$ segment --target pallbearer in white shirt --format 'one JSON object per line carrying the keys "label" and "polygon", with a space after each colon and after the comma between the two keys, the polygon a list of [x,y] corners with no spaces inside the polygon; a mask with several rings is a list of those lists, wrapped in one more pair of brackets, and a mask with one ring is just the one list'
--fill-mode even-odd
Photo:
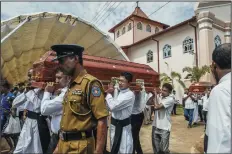
{"label": "pallbearer in white shirt", "polygon": [[134,93],[129,89],[129,87],[133,77],[131,73],[126,72],[122,72],[120,77],[119,80],[119,85],[120,91],[118,96],[114,99],[112,95],[114,91],[113,84],[110,84],[107,91],[106,90],[107,95],[105,99],[108,107],[112,114],[111,121],[110,131],[111,143],[112,143],[111,148],[111,154],[126,153],[132,153],[133,151],[133,142],[131,128],[131,116],[134,103],[135,99]]}
{"label": "pallbearer in white shirt", "polygon": [[184,113],[185,118],[188,122],[188,128],[191,128],[192,126],[192,124],[194,116],[193,117],[194,110],[196,106],[195,106],[196,104],[195,103],[196,99],[194,98],[194,94],[188,91],[187,92],[189,93],[185,94],[184,95],[183,102],[184,108],[185,106]]}
{"label": "pallbearer in white shirt", "polygon": [[171,114],[174,104],[174,99],[172,95],[171,94],[173,88],[171,84],[165,83],[162,87],[162,93],[161,91],[162,97],[160,100],[157,96],[157,94],[155,90],[154,89],[153,96],[148,100],[147,105],[154,105],[155,113],[152,130],[152,142],[154,153],[170,153],[169,148],[169,142],[171,127]]}
{"label": "pallbearer in white shirt", "polygon": [[[20,134],[18,142],[16,147],[14,151],[15,154],[18,153],[45,153],[47,150],[49,143],[50,135],[49,130],[45,116],[41,115],[40,110],[42,98],[43,98],[44,90],[39,88],[33,88],[29,86],[31,88],[27,88],[29,91],[18,96],[22,97],[19,100],[23,102],[25,101],[25,107],[24,105],[25,110],[24,114],[25,120],[22,130]],[[28,80],[30,86],[32,79],[32,78],[28,76]],[[19,105],[22,102],[18,102]]]}
{"label": "pallbearer in white shirt", "polygon": [[144,86],[140,85],[136,91],[134,91],[135,96],[135,100],[132,112],[131,121],[132,128],[133,146],[133,154],[134,154],[136,150],[137,154],[143,154],[142,148],[141,147],[139,134],[141,127],[143,123],[144,118],[144,114],[143,112],[146,104],[145,100],[145,96],[146,92]]}
{"label": "pallbearer in white shirt", "polygon": [[216,80],[217,84],[212,90],[210,94],[208,107],[208,111],[206,133],[208,137],[208,142],[207,153],[231,153],[231,44],[227,43],[221,45],[214,49],[212,56],[212,60],[213,62],[211,66],[211,70]]}
{"label": "pallbearer in white shirt", "polygon": [[[58,69],[56,72],[56,83],[58,84],[59,90],[58,88],[55,92],[55,85],[54,87],[53,83],[48,83],[46,87],[41,105],[41,114],[47,116],[51,116],[51,129],[52,133],[48,149],[46,153],[53,153],[53,152],[55,149],[59,140],[58,132],[60,128],[60,123],[62,115],[62,106],[63,98],[67,90],[67,87],[71,79],[69,76],[65,75],[64,75],[62,71]],[[53,96],[55,96],[52,100],[51,98],[53,94]]]}

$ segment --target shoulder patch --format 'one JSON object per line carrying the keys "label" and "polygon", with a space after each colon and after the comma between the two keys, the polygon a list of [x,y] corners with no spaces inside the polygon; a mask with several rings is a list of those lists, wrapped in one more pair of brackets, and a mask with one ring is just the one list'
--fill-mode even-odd
{"label": "shoulder patch", "polygon": [[96,86],[93,86],[91,91],[93,96],[95,97],[99,97],[101,94],[101,92],[100,87]]}

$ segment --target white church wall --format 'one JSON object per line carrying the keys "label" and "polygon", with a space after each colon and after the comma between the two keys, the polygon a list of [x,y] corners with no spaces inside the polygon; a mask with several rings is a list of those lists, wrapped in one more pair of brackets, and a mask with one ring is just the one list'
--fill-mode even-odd
{"label": "white church wall", "polygon": [[[160,56],[160,71],[166,73],[170,72],[171,70],[182,74],[184,75],[186,75],[182,73],[182,69],[187,66],[191,67],[195,65],[195,56],[192,54],[188,53],[184,53],[183,44],[183,42],[187,36],[193,39],[193,43],[194,53],[195,51],[195,39],[194,30],[191,26],[187,25],[186,25],[184,26],[172,31],[173,32],[168,32],[156,39],[160,40],[159,48]],[[163,52],[163,47],[167,44],[171,46],[171,57],[165,58],[164,59]],[[168,63],[170,68],[168,69],[166,64],[165,63],[165,62]]]}
{"label": "white church wall", "polygon": [[[213,27],[213,41],[214,41],[215,37],[218,35],[219,36],[221,40],[221,44],[225,43],[225,36],[224,38],[225,33],[223,31]],[[213,42],[214,46],[215,49],[215,43]]]}
{"label": "white church wall", "polygon": [[[148,26],[148,23],[147,23],[143,21],[137,20],[139,21],[135,20],[135,29],[134,38],[134,42],[137,42],[145,38],[154,34],[155,34],[155,28],[158,27],[160,32],[161,30],[162,32],[162,28],[158,26],[156,26],[149,24],[150,25],[151,27],[151,32],[147,32],[146,29],[147,24]],[[137,29],[137,23],[138,23],[141,22],[142,24],[142,30]]]}
{"label": "white church wall", "polygon": [[[130,21],[127,21],[122,25],[115,29],[115,42],[120,46],[124,46],[133,44],[133,22],[129,20]],[[130,22],[131,24],[131,30],[128,31],[128,26]],[[125,28],[125,32],[126,33],[122,34],[122,30],[124,26]],[[117,36],[117,33],[119,30],[120,34],[118,38]]]}
{"label": "white church wall", "polygon": [[[128,57],[130,60],[130,61],[143,64],[147,64],[148,65],[153,69],[158,72],[157,51],[157,43],[155,41],[151,40],[147,41],[143,43],[137,45],[130,48],[128,53]],[[147,63],[147,53],[150,49],[153,53],[153,62],[151,62]]]}

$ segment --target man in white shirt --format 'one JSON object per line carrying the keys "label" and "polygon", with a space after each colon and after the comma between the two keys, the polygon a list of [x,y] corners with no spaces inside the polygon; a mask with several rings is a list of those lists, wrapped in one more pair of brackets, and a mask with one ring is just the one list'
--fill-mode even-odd
{"label": "man in white shirt", "polygon": [[111,154],[126,153],[132,153],[133,151],[133,141],[131,127],[131,116],[134,103],[135,99],[134,93],[129,89],[129,87],[133,77],[131,73],[126,72],[122,72],[120,77],[119,80],[119,85],[120,91],[118,96],[114,99],[112,95],[114,91],[113,85],[111,83],[109,86],[107,92],[106,90],[107,95],[105,99],[108,107],[110,111],[112,114],[111,120],[110,131],[111,143],[114,145],[111,145]]}
{"label": "man in white shirt", "polygon": [[147,105],[154,105],[155,113],[152,130],[152,142],[154,153],[170,153],[169,148],[169,142],[171,127],[171,114],[174,104],[174,100],[172,95],[171,97],[172,88],[173,90],[172,85],[168,84],[170,83],[164,83],[162,87],[162,93],[161,91],[162,97],[163,98],[159,99],[158,100],[157,95],[156,91],[153,92],[153,96],[148,100]]}
{"label": "man in white shirt", "polygon": [[193,93],[189,92],[188,91],[188,95],[186,94],[184,94],[183,103],[185,108],[184,111],[184,115],[186,120],[189,121],[188,126],[188,128],[191,128],[192,126],[193,118],[193,114],[195,106],[194,102],[196,101],[193,95]]}
{"label": "man in white shirt", "polygon": [[146,103],[144,100],[145,98],[145,94],[146,92],[144,88],[143,90],[141,86],[137,91],[134,92],[135,96],[135,100],[132,112],[131,121],[132,128],[133,146],[133,154],[135,154],[135,150],[138,154],[143,154],[142,148],[141,147],[139,134],[141,127],[143,123],[144,117],[144,113],[143,113]]}
{"label": "man in white shirt", "polygon": [[211,70],[213,75],[216,80],[217,84],[212,90],[210,94],[209,100],[207,121],[206,134],[208,136],[207,153],[231,153],[231,43],[226,43],[221,45],[214,49],[212,56],[212,61]]}
{"label": "man in white shirt", "polygon": [[173,94],[174,102],[174,106],[172,111],[172,115],[178,115],[176,113],[176,109],[178,102],[178,100],[176,98],[176,92],[177,91],[173,90]]}
{"label": "man in white shirt", "polygon": [[[46,153],[53,153],[53,152],[55,149],[59,140],[58,132],[60,128],[60,123],[62,115],[62,107],[63,98],[67,90],[68,85],[71,79],[72,78],[68,76],[63,74],[63,73],[59,68],[56,72],[56,82],[58,85],[59,89],[55,89],[56,86],[53,85],[53,83],[48,83],[45,89],[44,95],[41,104],[41,114],[45,116],[51,116],[51,129],[52,133],[48,149]],[[54,96],[55,96],[52,100],[53,92],[55,92]]]}

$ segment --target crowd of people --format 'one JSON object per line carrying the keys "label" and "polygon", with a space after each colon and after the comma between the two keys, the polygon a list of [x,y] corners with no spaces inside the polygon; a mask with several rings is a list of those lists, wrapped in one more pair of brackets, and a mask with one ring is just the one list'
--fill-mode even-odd
{"label": "crowd of people", "polygon": [[[133,79],[133,74],[126,72],[122,72],[116,85],[112,83],[108,84],[108,89],[104,90],[101,81],[86,72],[83,65],[82,53],[85,48],[75,45],[55,45],[50,48],[57,53],[57,59],[60,66],[55,73],[56,81],[47,83],[46,88],[35,88],[30,85],[33,81],[32,75],[33,69],[28,70],[28,79],[25,84],[21,83],[11,89],[7,82],[3,82],[1,86],[1,135],[4,137],[11,148],[11,153],[108,153],[106,148],[107,133],[109,129],[110,143],[110,153],[114,154],[123,153],[135,153],[142,154],[143,152],[140,142],[140,130],[143,124],[148,124],[152,123],[152,144],[154,153],[170,153],[169,146],[170,133],[172,125],[171,122],[171,114],[176,114],[176,107],[179,102],[175,96],[175,91],[170,83],[163,83],[161,90],[154,89],[151,93],[147,93],[143,84],[133,90],[129,88]],[[184,117],[188,122],[187,127],[190,128],[197,122],[199,114],[200,120],[205,122],[205,140],[204,145],[206,153],[226,153],[231,152],[231,135],[230,131],[231,125],[231,61],[231,44],[222,44],[213,51],[211,70],[216,80],[217,85],[209,89],[203,94],[197,94],[186,90],[182,102],[184,110]]]}

